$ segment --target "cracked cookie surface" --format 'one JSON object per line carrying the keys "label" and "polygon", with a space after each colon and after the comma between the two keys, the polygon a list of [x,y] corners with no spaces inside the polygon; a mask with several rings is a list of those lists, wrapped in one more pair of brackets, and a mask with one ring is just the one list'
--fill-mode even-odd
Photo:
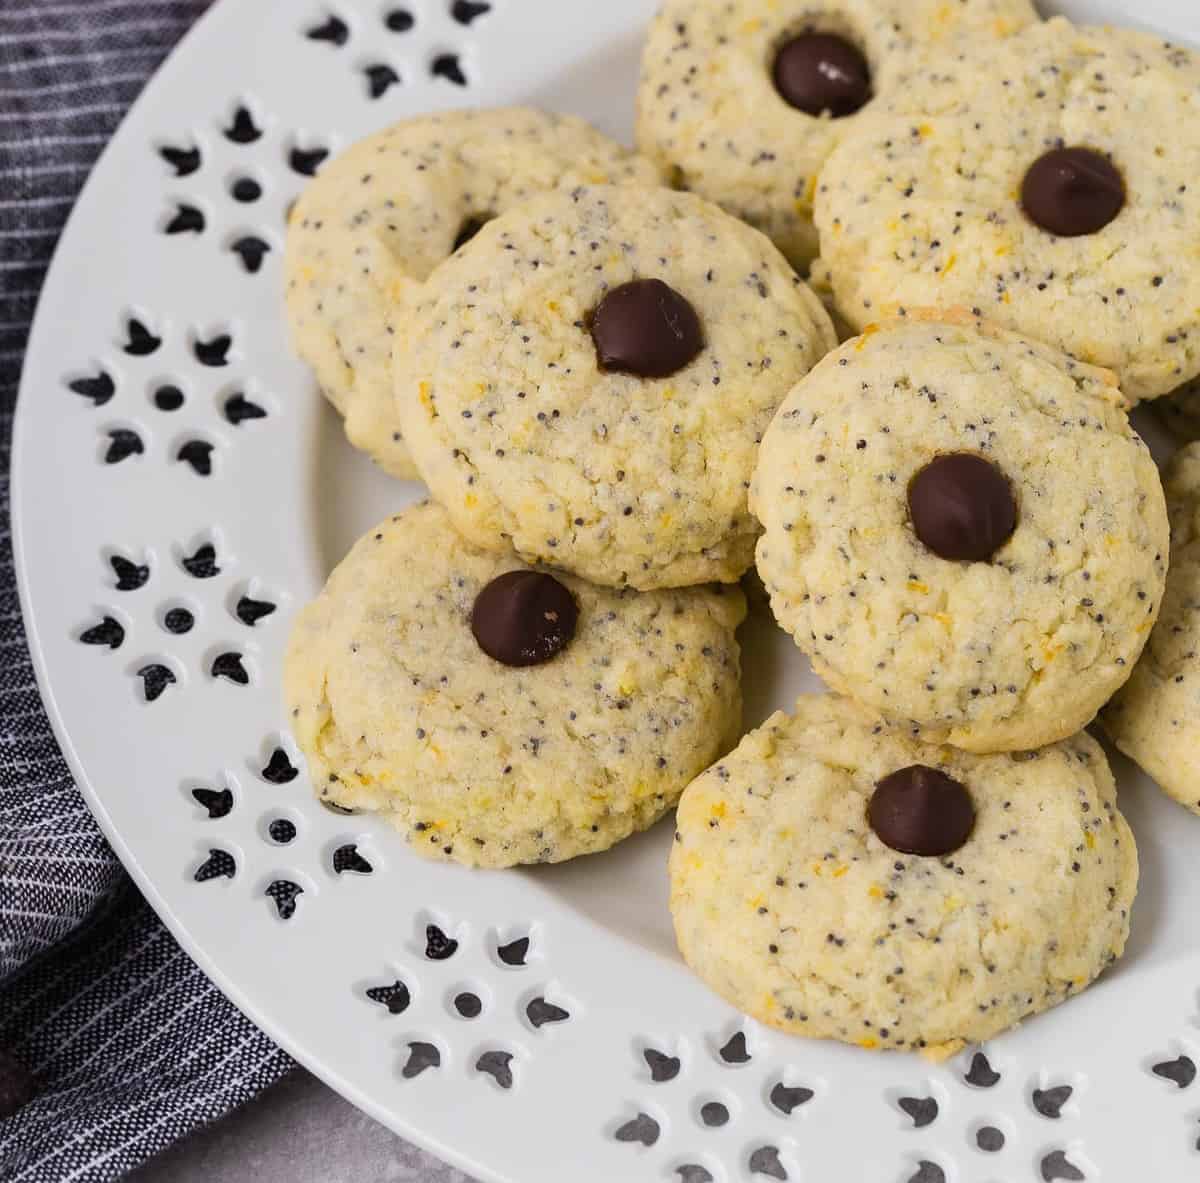
{"label": "cracked cookie surface", "polygon": [[[551,563],[601,584],[647,588],[736,580],[751,563],[757,527],[746,505],[746,492],[762,433],[788,390],[835,341],[825,308],[764,236],[691,194],[599,186],[545,194],[495,220],[435,271],[408,308],[396,352],[397,399],[403,430],[422,475],[461,532],[485,549],[513,548],[527,560]],[[593,315],[606,295],[635,281],[660,281],[691,305],[703,345],[687,364],[667,377],[651,377],[601,368],[592,335]]]}
{"label": "cracked cookie surface", "polygon": [[1200,814],[1200,442],[1178,451],[1163,474],[1171,526],[1170,568],[1160,617],[1132,677],[1102,713],[1103,724],[1117,746],[1143,768],[1168,795]]}
{"label": "cracked cookie surface", "polygon": [[[1128,30],[1076,27],[1059,17],[985,49],[975,45],[914,84],[848,133],[824,165],[816,197],[815,220],[839,312],[858,329],[908,307],[967,306],[1016,331],[1049,341],[1083,361],[1116,370],[1124,393],[1133,400],[1161,397],[1200,373],[1200,269],[1192,265],[1200,204],[1200,55],[1157,37]],[[1063,147],[1089,149],[1111,162],[1124,182],[1124,202],[1117,215],[1097,230],[1066,236],[1041,229],[1025,211],[1023,178],[1044,152]]]}
{"label": "cracked cookie surface", "polygon": [[[829,685],[927,739],[981,752],[1034,748],[1078,732],[1128,678],[1157,618],[1167,566],[1168,528],[1160,477],[1147,449],[1130,427],[1111,373],[1085,366],[1049,348],[964,317],[955,322],[908,319],[870,330],[826,357],[787,397],[764,440],[750,498],[764,526],[756,561],[778,619]],[[1016,528],[987,562],[941,558],[917,536],[909,506],[909,483],[936,457],[963,452],[985,458],[1008,479],[1016,505]]]}
{"label": "cracked cookie surface", "polygon": [[604,849],[653,823],[674,804],[686,783],[734,742],[740,727],[739,649],[733,632],[746,614],[738,588],[649,592],[603,589],[555,572],[577,602],[578,618],[572,641],[552,659],[523,669],[506,666],[483,653],[472,632],[472,608],[478,593],[500,574],[524,568],[518,558],[479,551],[457,535],[441,508],[424,503],[384,522],[358,542],[294,623],[285,664],[285,695],[292,727],[319,795],[344,807],[380,812],[424,855],[483,867],[558,861]]}
{"label": "cracked cookie surface", "polygon": [[[926,745],[874,722],[844,700],[817,694],[799,699],[793,716],[777,713],[687,788],[680,803],[670,863],[671,905],[678,941],[686,961],[719,995],[758,1020],[802,1036],[835,1038],[870,1048],[921,1050],[935,1059],[951,1054],[966,1042],[982,1041],[1083,989],[1124,950],[1137,880],[1137,855],[1132,834],[1117,807],[1114,781],[1100,746],[1085,733],[1033,753],[982,756]],[[884,845],[868,823],[868,805],[878,781],[916,763],[935,769],[964,785],[974,806],[974,825],[963,846],[940,858],[905,855]]]}
{"label": "cracked cookie surface", "polygon": [[395,306],[410,282],[422,280],[483,221],[547,188],[602,182],[654,185],[659,181],[657,169],[577,118],[525,108],[442,112],[397,123],[356,143],[327,164],[303,192],[289,218],[286,255],[286,309],[295,347],[317,376],[324,393],[345,418],[346,436],[392,474],[405,479],[416,476],[393,408],[391,368]]}

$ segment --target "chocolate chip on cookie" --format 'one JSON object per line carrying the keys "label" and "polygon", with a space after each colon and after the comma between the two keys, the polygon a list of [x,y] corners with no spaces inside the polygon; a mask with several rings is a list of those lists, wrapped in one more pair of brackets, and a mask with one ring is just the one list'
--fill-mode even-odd
{"label": "chocolate chip on cookie", "polygon": [[1108,224],[1119,214],[1125,203],[1125,186],[1121,174],[1109,159],[1096,151],[1082,147],[1059,147],[1046,152],[1035,161],[1026,173],[1021,190],[1022,206],[1028,218],[1037,226],[1055,235],[1073,237],[1094,234]]}
{"label": "chocolate chip on cookie", "polygon": [[908,487],[908,501],[914,529],[921,541],[939,557],[950,560],[987,561],[1009,540],[1016,526],[1017,510],[1011,484],[999,468],[983,457],[970,453],[956,453],[937,457],[917,473]]}
{"label": "chocolate chip on cookie", "polygon": [[520,667],[541,664],[562,651],[574,636],[578,610],[571,592],[551,575],[528,570],[514,570],[499,576],[486,585],[475,600],[471,620],[473,634],[485,653],[506,665]]}
{"label": "chocolate chip on cookie", "polygon": [[641,279],[622,284],[605,294],[592,315],[591,330],[601,370],[626,372],[643,377],[667,377],[688,365],[704,347],[703,333],[696,311],[686,298],[663,281],[656,279]]}
{"label": "chocolate chip on cookie", "polygon": [[975,813],[971,798],[965,786],[938,770],[918,764],[896,771],[879,781],[868,805],[868,820],[873,831],[889,848],[903,853],[924,856],[942,856],[959,849],[966,841],[974,825]]}
{"label": "chocolate chip on cookie", "polygon": [[843,37],[827,33],[805,32],[785,42],[776,56],[773,69],[774,86],[789,105],[814,116],[827,111],[835,118],[847,116],[859,110],[871,97],[871,76],[865,57],[857,47]]}

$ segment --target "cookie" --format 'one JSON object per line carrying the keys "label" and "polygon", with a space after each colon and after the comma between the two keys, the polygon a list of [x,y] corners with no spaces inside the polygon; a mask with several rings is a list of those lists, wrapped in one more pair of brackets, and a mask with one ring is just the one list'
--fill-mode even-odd
{"label": "cookie", "polygon": [[1118,748],[1139,764],[1170,796],[1200,814],[1200,444],[1192,444],[1175,454],[1163,475],[1171,526],[1170,566],[1161,616],[1129,681],[1102,713],[1103,724]]}
{"label": "cookie", "polygon": [[1010,328],[1050,342],[1083,361],[1114,369],[1127,396],[1136,401],[1164,395],[1200,373],[1200,270],[1181,261],[1192,259],[1200,207],[1200,56],[1155,36],[1110,28],[1079,28],[1057,18],[987,48],[975,47],[943,70],[937,85],[914,85],[890,104],[897,110],[862,119],[845,135],[821,172],[814,217],[839,310],[857,329],[910,307],[968,306]]}
{"label": "cookie", "polygon": [[579,119],[522,108],[444,112],[397,123],[357,143],[324,166],[300,198],[289,218],[286,254],[286,309],[296,350],[315,372],[324,393],[343,415],[348,438],[392,474],[404,478],[415,476],[395,415],[390,374],[394,303],[410,282],[422,280],[485,220],[547,188],[602,182],[655,185],[658,171]]}
{"label": "cookie", "polygon": [[443,509],[424,503],[386,521],[362,538],[333,573],[321,595],[298,615],[289,641],[284,681],[291,726],[321,799],[342,807],[378,812],[392,822],[420,854],[486,868],[559,861],[602,850],[650,825],[674,805],[687,781],[732,745],[740,726],[739,648],[733,633],[746,612],[737,588],[642,593],[597,588],[567,574],[530,570],[513,557],[482,552],[458,537]]}
{"label": "cookie", "polygon": [[666,0],[652,24],[643,53],[637,112],[637,139],[641,151],[670,171],[680,186],[706,197],[768,234],[796,267],[806,268],[818,249],[812,213],[816,176],[832,148],[878,103],[903,90],[929,54],[937,54],[968,36],[989,45],[1037,18],[1029,0],[829,0],[783,4],[773,0]]}
{"label": "cookie", "polygon": [[400,423],[422,476],[461,532],[479,546],[553,564],[601,584],[645,589],[736,579],[750,566],[757,529],[745,501],[759,438],[788,390],[834,342],[826,310],[765,237],[694,195],[598,186],[542,194],[495,220],[433,273],[406,310],[395,362]]}
{"label": "cookie", "polygon": [[1032,753],[982,756],[931,746],[879,726],[831,695],[801,698],[792,717],[778,712],[687,788],[680,803],[670,863],[671,905],[679,947],[691,968],[723,998],[760,1021],[795,1034],[843,1040],[867,1048],[916,1050],[941,1059],[969,1042],[981,1042],[1086,988],[1124,949],[1139,870],[1133,835],[1117,807],[1115,783],[1100,746],[1086,733]]}
{"label": "cookie", "polygon": [[789,395],[764,439],[750,500],[765,529],[756,558],[776,615],[828,684],[930,742],[945,742],[977,752],[1039,747],[1078,732],[1130,675],[1158,614],[1168,558],[1168,526],[1159,476],[1147,448],[1130,427],[1111,374],[965,316],[954,322],[908,319],[869,329],[824,359]]}

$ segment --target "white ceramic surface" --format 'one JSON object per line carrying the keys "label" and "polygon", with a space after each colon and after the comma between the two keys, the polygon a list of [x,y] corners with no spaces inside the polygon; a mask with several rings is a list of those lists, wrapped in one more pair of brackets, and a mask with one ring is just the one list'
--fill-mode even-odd
{"label": "white ceramic surface", "polygon": [[[988,1088],[972,1050],[946,1065],[791,1039],[742,1020],[687,973],[674,951],[666,905],[668,823],[606,855],[555,868],[487,875],[421,861],[371,818],[334,815],[315,803],[303,772],[284,784],[261,775],[278,747],[299,767],[280,709],[279,664],[289,619],[357,535],[418,492],[387,480],[343,443],[336,421],[287,347],[281,312],[280,250],[285,210],[305,180],[291,166],[291,149],[337,148],[386,122],[435,107],[526,101],[585,115],[613,134],[629,136],[640,35],[655,0],[498,0],[468,23],[453,18],[450,0],[223,0],[205,17],[147,89],[103,157],[73,215],[46,285],[28,354],[16,424],[14,521],[26,619],[47,706],[67,757],[114,846],[172,930],[231,998],[294,1055],[364,1110],[480,1179],[519,1183],[766,1179],[954,1183],[1006,1180],[1181,1180],[1200,1171],[1200,1086],[1189,1087],[1181,1054],[1200,1058],[1197,822],[1118,759],[1123,804],[1137,831],[1144,877],[1127,958],[1085,995],[983,1049],[999,1080]],[[748,726],[814,683],[788,640],[761,617],[745,630]],[[1144,0],[1132,14],[1117,0],[1077,0],[1071,14],[1133,20],[1200,43],[1200,14],[1192,0]],[[776,1082],[811,1088],[814,1097],[786,1117],[769,1099]],[[272,248],[253,275],[230,247],[252,234]],[[400,980],[412,1000],[396,1015],[365,992]],[[485,1052],[510,1054],[511,1088],[476,1068]],[[146,703],[139,669],[165,666],[176,680]],[[425,957],[428,924],[459,942],[449,959]],[[218,655],[237,654],[247,677],[247,686],[210,673]],[[211,820],[195,789],[230,790],[232,808]],[[278,606],[251,627],[235,614],[244,596]],[[282,881],[302,888],[288,920],[267,888]],[[388,65],[402,80],[370,99],[368,69]],[[267,414],[233,423],[225,413],[236,392]],[[526,965],[504,965],[497,947],[528,935]],[[467,84],[430,74],[433,60],[453,53]],[[229,192],[237,177],[257,179],[262,197],[240,204]],[[182,408],[160,411],[151,396],[165,384],[184,392]],[[184,607],[195,619],[188,633],[167,632],[164,613]],[[483,1013],[467,1021],[452,1006],[461,991],[477,995]],[[711,1099],[727,1107],[729,1121],[709,1129],[699,1111]],[[975,1135],[985,1125],[1003,1132],[1004,1149],[984,1153]],[[402,7],[416,19],[408,31],[389,30],[386,16]],[[283,818],[296,830],[290,844],[272,842],[270,824]],[[440,1063],[406,1078],[432,1047]],[[236,872],[196,882],[197,868],[228,869]],[[740,1033],[750,1059],[734,1060]]]}

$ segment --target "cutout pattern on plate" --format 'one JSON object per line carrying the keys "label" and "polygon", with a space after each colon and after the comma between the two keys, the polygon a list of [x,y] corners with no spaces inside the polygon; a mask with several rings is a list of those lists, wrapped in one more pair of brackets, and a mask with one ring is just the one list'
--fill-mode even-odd
{"label": "cutout pattern on plate", "polygon": [[[623,1014],[657,1008],[655,1021],[616,1040],[602,1018],[610,981],[626,973],[618,961],[583,983],[571,976],[561,917],[529,895],[520,908],[442,899],[429,882],[449,883],[454,872],[412,863],[379,821],[316,800],[275,698],[279,654],[295,589],[241,528],[267,490],[290,498],[296,458],[289,420],[312,429],[319,396],[286,369],[287,341],[265,335],[263,309],[281,261],[285,209],[336,148],[395,116],[470,100],[474,82],[503,80],[510,63],[491,30],[522,20],[519,0],[303,0],[267,17],[304,82],[287,91],[243,69],[228,90],[160,106],[140,140],[115,149],[147,183],[130,186],[129,207],[139,209],[116,290],[137,304],[106,305],[54,340],[60,356],[30,360],[83,474],[73,512],[88,521],[93,502],[106,508],[54,633],[97,702],[107,696],[143,713],[145,741],[157,746],[156,844],[171,844],[175,896],[228,924],[263,924],[268,955],[295,945],[335,901],[388,900],[389,924],[376,926],[357,981],[346,975],[348,1021],[377,1024],[374,1051],[404,1091],[397,1112],[448,1083],[524,1122],[514,1098],[568,1061],[612,1090],[577,1121],[579,1157],[602,1156],[608,1179],[642,1170],[683,1183],[822,1177],[829,1165],[810,1159],[810,1132],[824,1121],[850,1121],[888,1144],[888,1180],[930,1183],[986,1175],[1073,1183],[1112,1176],[1087,1111],[1117,1112],[1123,1070],[1129,1094],[1154,1098],[1136,1117],[1156,1146],[1178,1146],[1180,1163],[1193,1164],[1197,1148],[1195,1017],[1171,1018],[1160,997],[1144,1009],[1168,1015],[1124,1063],[1109,1062],[1103,1082],[1068,1059],[1010,1053],[1005,1039],[935,1069],[902,1057],[870,1058],[785,1039],[710,1003],[710,1022],[672,1029],[673,1001],[623,996]],[[171,764],[208,699],[222,703],[225,748]],[[555,81],[547,75],[502,93],[555,107]],[[141,504],[170,500],[174,521],[159,531]],[[1070,1024],[1073,1005],[1026,1028],[1050,1033]],[[512,877],[554,883],[562,868],[541,868]],[[842,1098],[865,1074],[887,1080]],[[411,874],[419,889],[399,891],[395,868]],[[578,63],[564,58],[554,69],[574,80]],[[191,275],[196,261],[196,291],[170,276]],[[321,103],[304,107],[309,89],[321,91]]]}

